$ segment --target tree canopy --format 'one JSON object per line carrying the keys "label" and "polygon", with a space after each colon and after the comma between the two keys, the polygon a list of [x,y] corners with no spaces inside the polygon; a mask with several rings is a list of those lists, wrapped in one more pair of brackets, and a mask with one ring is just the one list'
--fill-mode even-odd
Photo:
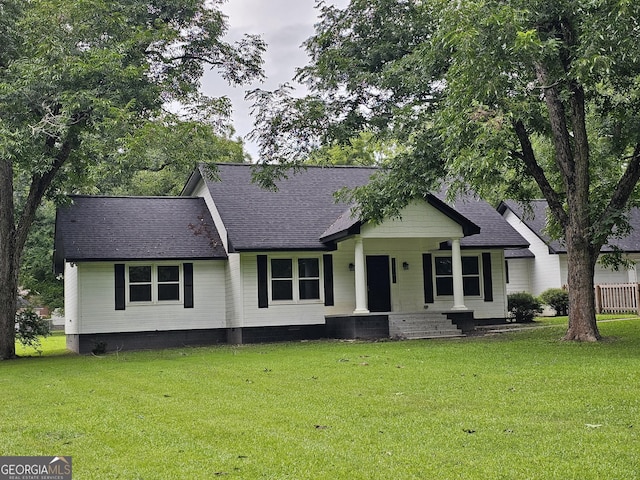
{"label": "tree canopy", "polygon": [[593,297],[593,270],[601,247],[615,234],[628,234],[627,212],[636,202],[640,167],[640,4],[630,1],[518,0],[514,1],[442,0],[353,0],[343,9],[320,3],[321,15],[315,34],[305,42],[311,64],[299,69],[296,78],[310,88],[309,96],[294,99],[286,86],[274,92],[253,91],[257,116],[256,132],[265,160],[278,163],[282,169],[297,165],[317,146],[332,141],[343,142],[366,129],[380,139],[394,139],[404,147],[386,166],[370,187],[355,190],[351,196],[360,202],[361,215],[372,220],[397,213],[410,199],[444,183],[452,194],[469,188],[488,198],[510,198],[523,201],[543,195],[568,248],[571,313],[566,339],[598,340]]}
{"label": "tree canopy", "polygon": [[[229,83],[240,84],[262,76],[261,55],[265,47],[260,37],[247,36],[233,45],[223,40],[228,25],[219,8],[220,0],[134,0],[123,2],[100,0],[5,0],[0,3],[0,301],[0,359],[14,356],[14,321],[17,279],[22,252],[38,206],[44,197],[56,197],[96,182],[98,173],[108,163],[110,171],[127,170],[135,144],[145,132],[188,131],[192,133],[187,156],[208,159],[202,140],[228,123],[230,107],[228,100],[204,97],[199,90],[200,80],[205,68],[215,68]],[[14,185],[26,185],[25,191],[16,191]]]}

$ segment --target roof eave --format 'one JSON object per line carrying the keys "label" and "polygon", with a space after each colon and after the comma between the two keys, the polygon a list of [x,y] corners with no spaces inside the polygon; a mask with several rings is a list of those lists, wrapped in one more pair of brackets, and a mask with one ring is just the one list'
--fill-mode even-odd
{"label": "roof eave", "polygon": [[278,247],[262,246],[238,248],[235,249],[235,253],[248,253],[271,252],[306,252],[329,251],[334,251],[336,248],[335,243],[329,243],[325,244],[320,244],[316,246],[302,247]]}
{"label": "roof eave", "polygon": [[56,208],[56,216],[54,226],[54,241],[53,264],[53,271],[54,275],[58,275],[64,273],[64,264],[65,260],[64,255],[64,245],[61,237],[58,231],[58,211]]}
{"label": "roof eave", "polygon": [[321,237],[319,239],[323,244],[340,242],[360,233],[362,222],[358,221],[355,224],[348,228],[330,235]]}
{"label": "roof eave", "polygon": [[192,172],[180,193],[180,196],[191,195],[197,184],[202,177],[202,175],[199,168],[195,168]]}
{"label": "roof eave", "polygon": [[69,263],[109,262],[145,262],[152,261],[150,262],[171,261],[192,261],[227,260],[226,253],[224,256],[218,255],[220,256],[202,257],[201,256],[195,257],[186,256],[172,257],[99,257],[93,258],[81,257],[77,258],[71,257],[64,258],[64,262]]}

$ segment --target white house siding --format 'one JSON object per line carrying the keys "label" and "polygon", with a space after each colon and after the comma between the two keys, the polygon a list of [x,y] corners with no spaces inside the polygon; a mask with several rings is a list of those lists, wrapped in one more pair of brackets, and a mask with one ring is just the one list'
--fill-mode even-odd
{"label": "white house siding", "polygon": [[529,294],[538,295],[549,288],[561,288],[566,275],[563,275],[561,271],[559,255],[549,253],[549,247],[533,232],[511,211],[507,210],[504,215],[505,220],[515,228],[530,244],[529,250],[535,255],[535,261],[531,267],[531,280]]}
{"label": "white house siding", "polygon": [[65,332],[68,334],[77,334],[79,328],[78,305],[79,294],[78,275],[78,268],[74,265],[66,262],[64,270],[64,296],[65,318]]}
{"label": "white house siding", "polygon": [[634,265],[627,271],[628,277],[628,283],[638,283],[639,279],[638,278],[638,269],[637,265],[640,261],[640,254],[634,254],[629,254],[628,257],[630,261],[634,262]]}
{"label": "white house siding", "polygon": [[531,280],[531,267],[534,261],[534,258],[511,258],[507,260],[509,272],[509,281],[506,285],[508,295],[509,294],[519,292],[530,292],[531,290],[530,284]]}
{"label": "white house siding", "polygon": [[628,271],[627,269],[627,279],[628,283],[638,283],[638,278],[637,265],[639,261],[640,263],[640,257],[636,254],[631,254],[633,255],[629,255],[629,260],[630,260],[635,263],[634,264]]}
{"label": "white house siding", "polygon": [[354,263],[354,242],[352,238],[338,244],[337,250],[331,253],[333,257],[333,275],[334,297],[334,305],[325,307],[325,312],[327,315],[348,314],[352,314],[355,308],[355,272],[348,269],[349,265]]}
{"label": "white house siding", "polygon": [[[225,328],[225,261],[193,261],[194,308],[184,308],[182,304],[127,304],[125,310],[115,310],[114,263],[104,262],[78,263],[77,268],[77,277],[81,292],[76,319],[70,316],[70,320],[77,322],[77,331],[66,330],[67,334],[77,333],[81,334],[123,332],[154,331]],[[158,264],[175,264],[179,262],[154,262]]]}
{"label": "white house siding", "polygon": [[[507,287],[508,292],[526,291],[534,295],[539,295],[544,291],[550,288],[561,288],[567,285],[568,271],[567,253],[555,254],[550,254],[547,245],[533,232],[510,210],[506,210],[503,217],[531,244],[529,250],[535,255],[535,259],[509,259],[509,273],[510,281]],[[636,268],[615,271],[596,264],[594,278],[594,284],[621,283],[636,283],[638,279]],[[627,256],[633,261],[638,261],[640,256],[635,253]],[[528,285],[525,279],[526,274],[530,275]]]}
{"label": "white house siding", "polygon": [[[324,301],[309,301],[296,303],[292,302],[280,302],[274,305],[270,299],[268,308],[258,308],[258,294],[257,253],[242,253],[240,263],[242,274],[243,306],[242,305],[243,316],[242,327],[260,327],[294,325],[315,325],[324,323]],[[323,252],[293,252],[289,255],[283,252],[267,254],[270,259],[274,255],[282,258],[287,257],[300,256],[319,257],[321,266]],[[321,281],[321,293],[322,291],[322,279]]]}
{"label": "white house siding", "polygon": [[446,240],[453,238],[459,238],[463,236],[461,226],[432,206],[425,202],[414,201],[402,210],[400,219],[388,219],[377,225],[371,224],[364,224],[361,229],[361,235],[362,239],[373,238],[442,238]]}

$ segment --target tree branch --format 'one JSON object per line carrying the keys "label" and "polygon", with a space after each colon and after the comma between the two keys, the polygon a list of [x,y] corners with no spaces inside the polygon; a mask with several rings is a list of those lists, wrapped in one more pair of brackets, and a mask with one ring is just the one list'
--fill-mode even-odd
{"label": "tree branch", "polygon": [[[575,173],[574,171],[573,158],[569,130],[566,123],[566,113],[562,102],[559,95],[557,84],[554,84],[544,90],[544,94],[545,102],[547,106],[556,155],[555,160],[562,173],[567,191],[572,188]],[[548,73],[544,65],[540,63],[536,63],[535,68],[538,81],[543,85],[550,85]]]}
{"label": "tree branch", "polygon": [[74,126],[68,130],[66,138],[55,157],[50,169],[42,175],[33,175],[32,180],[27,198],[17,226],[15,242],[17,257],[21,256],[28,234],[30,227],[34,220],[37,209],[41,202],[44,195],[58,172],[68,159],[71,153],[77,146],[79,142],[78,136],[79,128]]}
{"label": "tree branch", "polygon": [[155,173],[159,172],[163,170],[171,165],[171,163],[164,163],[156,167],[138,167],[137,170],[139,171],[143,171]]}
{"label": "tree branch", "polygon": [[530,175],[534,178],[554,215],[564,228],[568,222],[568,217],[563,207],[561,198],[553,188],[546,177],[544,172],[536,160],[529,136],[523,123],[520,119],[513,123],[514,129],[522,147],[522,152],[516,155],[523,161]]}
{"label": "tree branch", "polygon": [[634,152],[623,175],[618,182],[615,188],[609,203],[597,221],[597,224],[604,227],[609,223],[607,219],[611,218],[613,214],[625,208],[630,197],[640,178],[640,142],[634,147]]}

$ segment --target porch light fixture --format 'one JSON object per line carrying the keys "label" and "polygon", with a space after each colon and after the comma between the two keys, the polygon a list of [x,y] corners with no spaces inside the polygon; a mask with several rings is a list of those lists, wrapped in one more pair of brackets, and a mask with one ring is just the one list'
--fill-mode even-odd
{"label": "porch light fixture", "polygon": [[408,261],[407,263],[406,261],[402,263],[402,266],[403,270],[409,270],[409,266]]}
{"label": "porch light fixture", "polygon": [[353,263],[349,263],[348,265],[349,271],[355,271],[355,265]]}

